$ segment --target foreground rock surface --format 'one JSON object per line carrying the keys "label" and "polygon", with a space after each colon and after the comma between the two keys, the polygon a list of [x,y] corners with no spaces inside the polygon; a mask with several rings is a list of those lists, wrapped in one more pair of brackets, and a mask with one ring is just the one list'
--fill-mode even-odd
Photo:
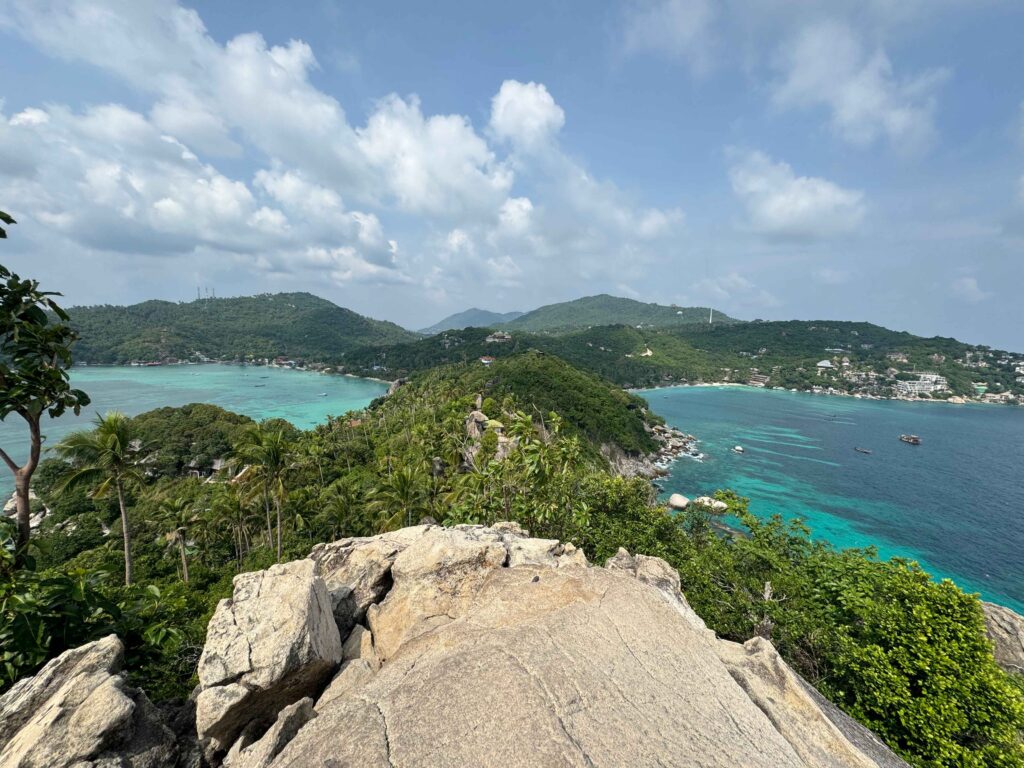
{"label": "foreground rock surface", "polygon": [[[782,768],[902,768],[906,765],[868,732],[827,703],[783,662],[769,642],[758,638],[743,645],[719,640],[685,601],[677,572],[661,559],[619,551],[603,568],[589,565],[582,551],[565,542],[532,538],[515,523],[490,526],[421,527],[318,546],[307,559],[236,577],[233,597],[217,606],[199,667],[195,729],[212,768],[304,768],[308,766],[453,766],[740,766]],[[112,637],[66,653],[0,698],[0,766],[100,768],[187,765],[143,694],[126,687],[119,675],[121,644]]]}
{"label": "foreground rock surface", "polygon": [[604,568],[588,567],[578,550],[551,541],[530,539],[514,525],[489,528],[462,526],[452,529],[429,527],[395,557],[390,573],[391,587],[381,601],[367,607],[367,624],[348,646],[373,662],[347,667],[316,704],[317,718],[305,724],[271,764],[276,768],[316,765],[495,766],[579,765],[844,766],[902,765],[898,758],[882,763],[857,747],[837,728],[766,641],[751,649],[717,640],[685,602],[676,572],[661,560],[621,552]]}
{"label": "foreground rock surface", "polygon": [[142,691],[128,687],[120,673],[124,649],[116,636],[109,636],[64,653],[51,661],[33,677],[21,680],[0,698],[0,765],[4,768],[49,768],[107,766],[122,768],[159,768],[175,764],[177,757],[174,734],[162,724],[159,713]]}
{"label": "foreground rock surface", "polygon": [[987,602],[982,602],[988,636],[994,647],[994,656],[997,663],[1007,671],[1018,674],[1024,674],[1024,617],[1005,607]]}

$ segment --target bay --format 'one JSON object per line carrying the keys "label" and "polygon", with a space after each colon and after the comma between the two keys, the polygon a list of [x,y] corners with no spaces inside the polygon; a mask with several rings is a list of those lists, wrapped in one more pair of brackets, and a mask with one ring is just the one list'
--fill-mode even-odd
{"label": "bay", "polygon": [[[699,437],[704,462],[683,458],[672,464],[662,493],[679,492],[691,498],[729,487],[750,499],[750,511],[762,518],[775,514],[805,520],[814,538],[827,540],[838,548],[875,545],[883,558],[898,556],[916,560],[936,578],[950,577],[963,589],[1022,612],[1024,602],[1024,408],[863,400],[741,387],[676,387],[639,392],[669,424]],[[922,445],[914,446],[898,441],[903,432],[922,436]],[[742,445],[744,454],[732,453],[734,445]],[[868,448],[871,455],[856,452],[854,447]]]}
{"label": "bay", "polygon": [[[71,370],[71,384],[89,394],[92,402],[78,417],[70,413],[44,424],[45,446],[54,444],[71,430],[87,427],[97,414],[116,409],[133,416],[163,406],[179,406],[196,402],[211,403],[255,419],[282,418],[305,430],[326,420],[328,415],[339,415],[362,408],[387,391],[387,384],[373,380],[277,368],[210,364],[193,366],[115,367],[76,367]],[[27,456],[28,430],[19,416],[13,414],[0,424],[0,445],[20,463]],[[0,465],[0,498],[7,498],[13,490],[13,477]]]}

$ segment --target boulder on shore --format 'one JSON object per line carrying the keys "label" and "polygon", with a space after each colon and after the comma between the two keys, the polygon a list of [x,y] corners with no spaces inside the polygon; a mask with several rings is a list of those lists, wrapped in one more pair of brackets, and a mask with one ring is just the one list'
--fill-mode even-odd
{"label": "boulder on shore", "polygon": [[685,510],[690,505],[690,500],[681,494],[677,493],[672,493],[668,502],[670,508],[679,511]]}

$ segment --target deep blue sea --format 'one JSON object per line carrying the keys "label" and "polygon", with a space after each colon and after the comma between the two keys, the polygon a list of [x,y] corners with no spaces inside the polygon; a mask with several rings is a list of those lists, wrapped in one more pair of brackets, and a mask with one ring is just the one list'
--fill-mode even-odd
{"label": "deep blue sea", "polygon": [[[678,459],[664,483],[665,493],[679,492],[691,498],[728,487],[749,498],[751,511],[763,517],[776,513],[805,520],[815,538],[825,539],[838,547],[877,545],[881,557],[901,556],[916,560],[935,577],[950,577],[966,590],[1024,612],[1024,407],[873,401],[737,387],[677,387],[640,392],[668,423],[700,438],[704,461]],[[898,441],[902,432],[922,436],[922,446],[913,446]],[[871,449],[871,456],[855,452],[855,446]],[[730,451],[737,444],[746,450],[741,456]]]}
{"label": "deep blue sea", "polygon": [[[76,367],[71,370],[71,384],[87,392],[93,402],[77,417],[70,413],[44,425],[46,443],[52,445],[69,431],[86,427],[96,414],[115,409],[133,415],[164,406],[179,406],[195,402],[211,403],[255,419],[284,418],[303,430],[326,420],[328,415],[339,415],[364,407],[387,390],[386,384],[373,380],[276,368],[223,365],[124,367]],[[18,415],[10,415],[0,426],[0,445],[20,462],[27,456],[27,429]],[[13,478],[4,466],[0,465],[0,498],[6,499],[13,491]]]}

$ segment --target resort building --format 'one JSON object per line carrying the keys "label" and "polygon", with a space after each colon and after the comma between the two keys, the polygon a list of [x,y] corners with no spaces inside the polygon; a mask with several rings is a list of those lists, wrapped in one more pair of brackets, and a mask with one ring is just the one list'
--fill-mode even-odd
{"label": "resort building", "polygon": [[935,392],[940,392],[948,389],[948,383],[945,377],[935,374],[928,373],[918,374],[918,381],[897,381],[894,389],[897,395],[911,397],[923,395],[929,395]]}
{"label": "resort building", "polygon": [[495,358],[491,356],[483,356],[479,358],[479,359],[482,364],[486,366],[490,366],[495,360]]}
{"label": "resort building", "polygon": [[489,335],[485,339],[485,343],[504,343],[512,340],[512,336],[508,333],[502,331],[498,331]]}

